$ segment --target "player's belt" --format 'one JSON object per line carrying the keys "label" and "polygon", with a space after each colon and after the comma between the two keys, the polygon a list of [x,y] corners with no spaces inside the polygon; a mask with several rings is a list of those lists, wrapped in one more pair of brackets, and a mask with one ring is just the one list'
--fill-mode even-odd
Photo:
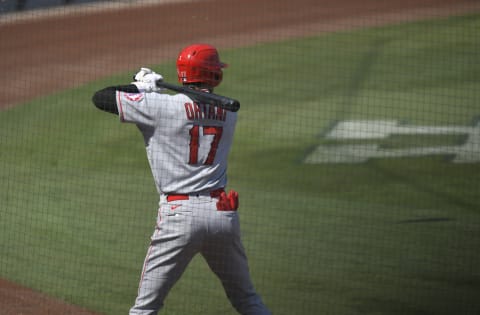
{"label": "player's belt", "polygon": [[[167,202],[169,202],[181,200],[189,200],[191,196],[192,197],[198,197],[202,195],[205,195],[205,193],[194,193],[192,194],[167,194]],[[212,191],[208,193],[207,191],[206,195],[210,195],[210,197],[215,198],[219,197],[222,192],[224,192],[224,188],[220,188]]]}

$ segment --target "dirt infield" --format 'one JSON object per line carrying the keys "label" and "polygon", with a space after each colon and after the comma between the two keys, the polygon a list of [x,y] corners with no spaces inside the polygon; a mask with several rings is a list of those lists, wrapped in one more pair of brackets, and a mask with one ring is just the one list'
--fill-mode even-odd
{"label": "dirt infield", "polygon": [[[0,20],[0,84],[3,88],[0,109],[10,107],[43,95],[82,84],[123,71],[132,71],[143,65],[154,64],[166,59],[174,58],[181,47],[193,42],[209,42],[221,49],[238,47],[268,41],[273,41],[340,30],[374,26],[476,11],[480,10],[480,3],[476,0],[295,0],[199,0],[191,2],[174,2],[137,6],[119,6],[111,10],[66,10],[56,10],[56,14],[33,15]],[[83,309],[54,300],[40,293],[0,279],[0,315],[9,314],[39,315],[94,314]],[[181,27],[185,23],[196,27]]]}
{"label": "dirt infield", "polygon": [[5,280],[0,279],[0,314],[5,315],[28,315],[32,314],[45,315],[91,315],[96,314],[76,306],[70,305],[52,298],[48,296]]}

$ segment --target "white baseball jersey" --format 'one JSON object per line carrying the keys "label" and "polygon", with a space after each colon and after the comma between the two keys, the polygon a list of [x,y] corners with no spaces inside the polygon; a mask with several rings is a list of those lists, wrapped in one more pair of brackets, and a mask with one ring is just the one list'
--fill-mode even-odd
{"label": "white baseball jersey", "polygon": [[173,193],[188,194],[206,192],[225,187],[227,183],[226,171],[228,154],[232,143],[234,131],[237,119],[237,114],[211,105],[199,104],[184,94],[173,95],[157,93],[129,93],[117,91],[116,95],[119,114],[121,121],[136,124],[144,136],[147,155],[158,192],[166,194]]}

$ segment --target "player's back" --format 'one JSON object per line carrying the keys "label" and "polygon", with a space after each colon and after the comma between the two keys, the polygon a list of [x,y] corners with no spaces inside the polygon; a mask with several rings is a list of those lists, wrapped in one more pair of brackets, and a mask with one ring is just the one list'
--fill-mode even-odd
{"label": "player's back", "polygon": [[210,191],[225,187],[227,182],[226,173],[228,156],[232,142],[237,118],[237,114],[208,104],[203,104],[195,101],[183,94],[172,95],[153,93],[144,94],[140,102],[133,102],[138,112],[134,116],[140,116],[136,120],[137,125],[144,135],[148,159],[159,193],[194,193]]}

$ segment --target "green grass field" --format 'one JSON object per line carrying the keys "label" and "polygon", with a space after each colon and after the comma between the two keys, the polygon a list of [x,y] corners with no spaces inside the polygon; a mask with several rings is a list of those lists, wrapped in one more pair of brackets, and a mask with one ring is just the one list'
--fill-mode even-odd
{"label": "green grass field", "polygon": [[[256,287],[275,314],[480,314],[480,163],[453,163],[451,155],[441,154],[421,157],[375,158],[363,163],[304,164],[305,157],[319,145],[379,143],[385,148],[417,148],[460,144],[466,139],[463,135],[396,136],[381,140],[355,141],[327,140],[324,136],[336,122],[347,120],[397,120],[410,125],[473,127],[480,114],[480,39],[476,33],[480,26],[480,15],[467,16],[327,35],[222,52],[222,57],[230,63],[218,93],[238,98],[242,104],[237,132],[230,160],[229,186],[240,192],[243,235]],[[133,125],[120,124],[115,116],[98,111],[90,102],[93,92],[107,85],[130,82],[130,73],[39,99],[0,113],[0,276],[65,300],[105,314],[126,314],[134,299],[145,252],[154,224],[158,199],[148,167],[140,134]],[[234,314],[219,283],[198,256],[167,298],[164,314]],[[174,62],[153,66],[170,81],[174,81]],[[480,156],[478,149],[471,155]]]}

